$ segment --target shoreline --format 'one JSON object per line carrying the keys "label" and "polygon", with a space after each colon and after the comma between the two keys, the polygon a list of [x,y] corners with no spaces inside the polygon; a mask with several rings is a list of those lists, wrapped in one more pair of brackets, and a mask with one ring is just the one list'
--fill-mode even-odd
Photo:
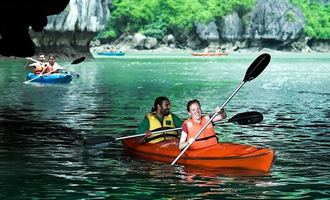
{"label": "shoreline", "polygon": [[[108,56],[96,55],[96,52],[101,51],[101,46],[97,47],[94,47],[90,48],[90,52],[94,58],[97,57],[107,57],[111,58],[120,57],[124,57],[130,54],[133,55],[167,55],[188,55],[192,56],[192,53],[200,53],[204,51],[204,49],[197,50],[189,49],[167,48],[159,48],[147,50],[129,49],[124,49],[120,48],[116,51],[118,52],[122,52],[127,53],[123,56]],[[260,54],[265,53],[283,55],[289,54],[300,55],[311,55],[313,54],[326,55],[330,52],[323,52],[311,51],[307,52],[297,51],[287,51],[275,50],[267,48],[262,48],[264,49],[259,50],[259,48],[250,48],[248,49],[240,49],[236,51],[226,51],[223,53],[228,53],[228,55],[218,56],[193,56],[194,57],[199,57],[203,58],[208,57],[226,57],[231,55]]]}
{"label": "shoreline", "polygon": [[[126,53],[164,53],[168,54],[175,53],[185,53],[189,54],[194,53],[199,53],[204,52],[204,49],[198,49],[196,50],[188,48],[186,49],[175,48],[165,47],[163,46],[158,48],[152,49],[143,49],[143,50],[127,48],[118,48],[114,51],[120,52],[119,51]],[[234,54],[232,53],[237,54],[241,53],[245,54],[250,53],[267,53],[265,52],[272,53],[290,53],[303,54],[307,54],[311,53],[312,54],[316,53],[323,54],[330,53],[328,52],[320,52],[311,50],[309,51],[295,51],[277,50],[269,48],[252,47],[254,48],[239,49],[234,51],[232,50],[225,51],[222,53]],[[102,45],[94,47],[90,47],[90,53],[92,54],[94,53],[103,51],[104,47],[109,45]],[[215,51],[211,51],[212,54]]]}
{"label": "shoreline", "polygon": [[[92,47],[85,54],[81,54],[69,57],[65,54],[58,53],[54,53],[57,58],[68,59],[73,59],[84,55],[88,59],[94,59],[97,57],[101,57],[103,58],[108,57],[115,58],[124,57],[128,54],[135,55],[177,55],[175,56],[184,55],[188,55],[192,56],[191,54],[194,53],[199,53],[204,51],[203,49],[197,50],[188,49],[168,48],[163,47],[154,49],[147,50],[129,49],[119,49],[116,51],[121,51],[127,54],[124,56],[100,56],[95,54],[100,50],[102,46]],[[291,54],[292,55],[326,55],[330,53],[330,52],[324,52],[312,51],[308,52],[294,51],[285,51],[275,50],[267,48],[264,48],[260,50],[256,48],[250,48],[248,49],[240,49],[236,51],[226,51],[223,53],[228,53],[228,55],[222,56],[194,56],[192,57],[199,57],[203,58],[208,57],[226,57],[232,55],[257,54],[265,53],[281,55]],[[16,57],[12,56],[8,57],[6,56],[0,55],[0,60],[14,60],[25,59],[25,57]],[[36,55],[30,57],[38,56]]]}

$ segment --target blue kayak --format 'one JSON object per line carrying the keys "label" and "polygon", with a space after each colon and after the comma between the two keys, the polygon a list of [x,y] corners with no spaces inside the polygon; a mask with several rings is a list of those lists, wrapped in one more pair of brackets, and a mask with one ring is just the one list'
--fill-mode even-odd
{"label": "blue kayak", "polygon": [[[43,83],[53,84],[62,83],[70,83],[72,80],[72,75],[69,73],[54,73],[54,74],[39,76],[41,77],[37,78],[39,75],[30,72],[30,73],[27,74],[26,80],[30,82]],[[29,81],[30,80],[32,81]]]}
{"label": "blue kayak", "polygon": [[120,51],[118,52],[98,52],[97,55],[110,56],[124,56],[125,54],[125,53]]}

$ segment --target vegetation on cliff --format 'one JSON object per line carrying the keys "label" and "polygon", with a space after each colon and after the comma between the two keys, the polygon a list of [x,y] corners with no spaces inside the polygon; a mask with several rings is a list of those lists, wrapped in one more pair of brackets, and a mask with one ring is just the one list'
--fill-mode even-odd
{"label": "vegetation on cliff", "polygon": [[[117,38],[124,33],[129,34],[139,32],[147,36],[155,37],[160,39],[165,35],[170,33],[174,34],[178,32],[185,32],[191,30],[196,22],[208,22],[229,14],[235,10],[242,17],[253,9],[256,2],[255,0],[167,0],[112,0],[111,18],[104,31],[99,34],[98,38],[110,40]],[[306,36],[318,39],[330,39],[330,4],[322,5],[318,1],[300,0],[290,0],[291,3],[301,9],[306,17],[307,23],[305,30]]]}
{"label": "vegetation on cliff", "polygon": [[192,28],[195,22],[207,22],[230,13],[234,10],[241,14],[244,14],[252,10],[256,0],[173,0],[112,0],[111,19],[107,27],[100,35],[101,38],[110,38],[108,39],[116,38],[122,34],[125,33],[129,34],[137,32],[143,33],[144,35],[158,38],[162,38],[166,34],[175,32],[174,30],[186,31]]}
{"label": "vegetation on cliff", "polygon": [[291,0],[292,3],[302,9],[307,21],[307,24],[305,30],[306,35],[317,39],[330,39],[330,2],[326,5],[322,5],[316,1],[302,0]]}

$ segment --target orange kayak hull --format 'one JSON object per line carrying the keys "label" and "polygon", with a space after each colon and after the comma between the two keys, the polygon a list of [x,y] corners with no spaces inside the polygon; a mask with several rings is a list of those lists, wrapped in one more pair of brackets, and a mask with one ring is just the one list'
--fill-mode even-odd
{"label": "orange kayak hull", "polygon": [[221,56],[228,55],[228,53],[192,53],[193,56]]}
{"label": "orange kayak hull", "polygon": [[[266,148],[261,148],[249,145],[230,143],[219,143],[219,144],[209,147],[197,150],[187,150],[177,162],[179,164],[190,166],[196,166],[209,169],[226,168],[239,168],[257,170],[267,172],[270,170],[275,154],[274,150]],[[136,138],[122,140],[125,152],[131,155],[149,160],[158,161],[170,164],[179,154],[180,150],[178,148],[178,140],[176,139],[169,141],[165,141],[154,144],[144,143],[146,144],[139,144]]]}

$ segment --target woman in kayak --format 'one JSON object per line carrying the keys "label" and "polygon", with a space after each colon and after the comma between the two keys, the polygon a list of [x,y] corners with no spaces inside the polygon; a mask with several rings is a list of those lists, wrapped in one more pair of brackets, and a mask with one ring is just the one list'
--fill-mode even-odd
{"label": "woman in kayak", "polygon": [[[181,136],[179,144],[179,150],[183,149],[189,144],[191,144],[189,148],[192,149],[198,149],[208,147],[217,144],[218,140],[215,133],[213,123],[210,123],[199,136],[195,141],[195,137],[206,123],[208,122],[213,115],[202,115],[202,112],[200,102],[197,100],[190,100],[187,105],[187,109],[188,113],[191,117],[183,122]],[[217,107],[214,111],[219,114],[214,118],[212,122],[219,121],[226,118],[227,116],[224,110]]]}
{"label": "woman in kayak", "polygon": [[62,71],[63,67],[62,67],[58,64],[56,63],[56,59],[54,55],[50,55],[48,61],[47,67],[43,69],[42,73],[41,74],[47,73],[45,74],[59,73],[61,69]]}
{"label": "woman in kayak", "polygon": [[178,138],[178,134],[177,131],[173,131],[160,133],[156,134],[152,134],[152,131],[166,130],[167,129],[178,128],[182,126],[182,120],[176,115],[170,112],[170,102],[168,98],[163,96],[159,96],[161,97],[157,97],[154,103],[154,107],[152,108],[150,113],[146,114],[143,120],[135,133],[140,134],[145,133],[145,135],[140,142],[157,143],[164,140],[169,140],[174,138]]}

